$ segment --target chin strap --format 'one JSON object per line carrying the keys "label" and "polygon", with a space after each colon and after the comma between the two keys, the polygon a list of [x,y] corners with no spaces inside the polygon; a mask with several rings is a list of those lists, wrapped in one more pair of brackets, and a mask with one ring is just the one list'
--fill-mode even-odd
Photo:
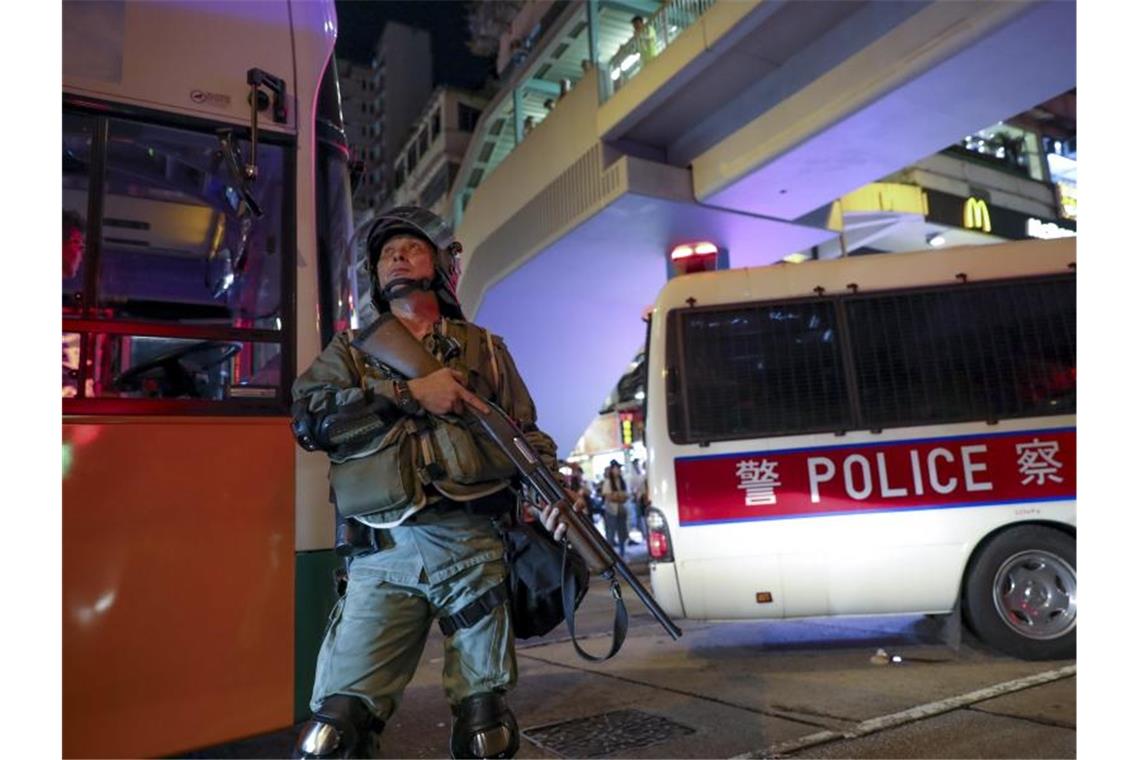
{"label": "chin strap", "polygon": [[427,291],[431,291],[434,278],[415,279],[407,278],[397,278],[388,283],[382,291],[383,298],[389,302],[403,297],[416,290]]}

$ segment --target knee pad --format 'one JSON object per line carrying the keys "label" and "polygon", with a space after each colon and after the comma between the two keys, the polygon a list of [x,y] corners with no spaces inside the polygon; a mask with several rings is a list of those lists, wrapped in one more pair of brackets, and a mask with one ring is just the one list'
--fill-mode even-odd
{"label": "knee pad", "polygon": [[519,747],[519,734],[516,721],[503,696],[499,693],[489,692],[469,696],[453,709],[454,715],[450,746],[451,758],[513,758]]}
{"label": "knee pad", "polygon": [[342,695],[333,695],[325,700],[307,723],[303,726],[294,749],[293,758],[370,758],[375,756],[379,736],[383,728],[383,722],[374,717],[364,701],[357,697]]}

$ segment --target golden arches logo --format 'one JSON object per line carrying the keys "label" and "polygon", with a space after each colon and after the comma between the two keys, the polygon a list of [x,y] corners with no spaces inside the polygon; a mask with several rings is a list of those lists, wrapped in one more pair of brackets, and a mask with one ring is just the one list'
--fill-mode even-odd
{"label": "golden arches logo", "polygon": [[971,197],[965,202],[963,216],[963,224],[966,229],[978,229],[987,233],[991,231],[991,221],[988,206],[985,200]]}

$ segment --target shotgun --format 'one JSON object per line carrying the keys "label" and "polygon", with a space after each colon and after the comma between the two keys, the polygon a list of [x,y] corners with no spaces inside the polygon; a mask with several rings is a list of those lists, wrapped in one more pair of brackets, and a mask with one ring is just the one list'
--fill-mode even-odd
{"label": "shotgun", "polygon": [[[468,405],[468,413],[464,421],[469,425],[478,425],[515,465],[521,477],[545,502],[558,508],[561,520],[567,527],[566,539],[572,548],[582,556],[590,570],[609,581],[616,597],[620,599],[620,588],[614,581],[616,575],[628,584],[648,610],[674,640],[678,639],[682,632],[639,581],[622,559],[592,525],[577,511],[556,478],[526,441],[523,434],[500,407],[482,398],[491,411],[485,414]],[[359,333],[352,345],[410,379],[422,377],[443,368],[442,364],[414,337],[394,315],[386,313]]]}

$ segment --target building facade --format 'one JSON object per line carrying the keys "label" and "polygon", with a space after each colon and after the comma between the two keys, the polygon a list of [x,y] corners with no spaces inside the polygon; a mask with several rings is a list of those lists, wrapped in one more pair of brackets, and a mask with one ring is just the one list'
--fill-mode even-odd
{"label": "building facade", "polygon": [[386,24],[376,45],[373,59],[366,65],[338,59],[345,126],[354,158],[365,162],[365,173],[354,197],[354,208],[358,216],[384,208],[393,192],[394,159],[432,91],[432,46],[428,31],[391,21]]}
{"label": "building facade", "polygon": [[391,206],[420,205],[446,218],[450,215],[448,195],[487,99],[478,94],[450,87],[437,87],[408,132],[408,136],[395,158],[393,177],[393,191],[386,204]]}

